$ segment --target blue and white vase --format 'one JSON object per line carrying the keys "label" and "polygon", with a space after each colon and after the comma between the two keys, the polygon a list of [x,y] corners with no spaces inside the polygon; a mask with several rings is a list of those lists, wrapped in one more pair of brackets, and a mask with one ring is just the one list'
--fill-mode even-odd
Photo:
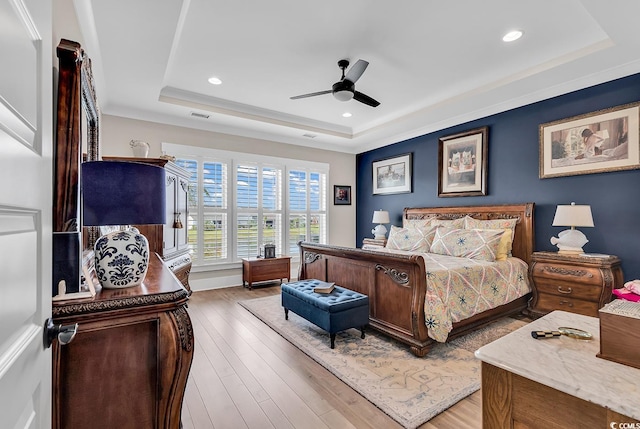
{"label": "blue and white vase", "polygon": [[140,285],[146,276],[149,260],[149,251],[148,240],[134,228],[124,231],[116,231],[101,236],[96,242],[94,248],[96,273],[102,287],[111,289],[132,287]]}

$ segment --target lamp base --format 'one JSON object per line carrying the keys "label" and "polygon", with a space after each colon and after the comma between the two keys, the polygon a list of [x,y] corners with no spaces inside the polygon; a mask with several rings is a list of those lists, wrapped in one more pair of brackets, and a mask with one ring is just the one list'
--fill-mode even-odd
{"label": "lamp base", "polygon": [[379,224],[371,231],[373,235],[374,233],[374,238],[377,239],[381,240],[386,238],[387,229],[384,225],[380,224]]}
{"label": "lamp base", "polygon": [[550,239],[551,243],[557,246],[559,250],[559,253],[570,254],[579,254],[584,253],[582,247],[589,241],[581,231],[574,229],[569,229],[559,233],[557,238],[553,237]]}
{"label": "lamp base", "polygon": [[142,284],[147,272],[149,260],[149,251],[148,240],[134,228],[126,231],[115,231],[101,236],[96,242],[94,248],[96,273],[102,287],[112,289],[133,287]]}

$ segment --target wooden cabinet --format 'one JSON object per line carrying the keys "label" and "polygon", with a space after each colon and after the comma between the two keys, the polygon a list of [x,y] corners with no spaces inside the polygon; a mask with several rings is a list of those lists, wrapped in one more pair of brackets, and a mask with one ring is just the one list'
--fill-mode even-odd
{"label": "wooden cabinet", "polygon": [[180,418],[185,387],[192,360],[194,341],[192,325],[186,309],[188,294],[158,255],[152,255],[146,278],[142,286],[123,289],[100,289],[94,298],[53,303],[52,311],[55,324],[79,324],[77,335],[69,344],[62,346],[55,340],[53,344],[53,396],[52,425],[53,429],[102,428],[136,429],[143,428],[181,428]]}
{"label": "wooden cabinet", "polygon": [[166,182],[166,223],[162,225],[136,225],[140,232],[148,238],[150,252],[158,253],[166,261],[168,266],[189,292],[191,292],[188,280],[192,264],[188,242],[188,193],[190,172],[165,159],[155,158],[102,157],[105,160],[141,162],[159,166],[165,168]]}
{"label": "wooden cabinet", "polygon": [[243,287],[247,282],[250,291],[252,287],[252,283],[271,280],[281,280],[285,278],[289,281],[290,279],[290,256],[280,256],[282,257],[270,258],[243,258]]}
{"label": "wooden cabinet", "polygon": [[629,423],[633,429],[639,421],[601,406],[565,393],[483,362],[481,367],[482,379],[483,428],[523,428],[536,429],[559,428],[602,428],[615,427],[612,423]]}
{"label": "wooden cabinet", "polygon": [[529,306],[529,312],[534,317],[546,314],[554,310],[560,310],[597,317],[599,309],[611,300],[612,290],[623,286],[623,276],[620,259],[615,256],[589,257],[577,255],[565,255],[554,252],[534,252],[530,266],[530,277],[533,289],[533,297]]}

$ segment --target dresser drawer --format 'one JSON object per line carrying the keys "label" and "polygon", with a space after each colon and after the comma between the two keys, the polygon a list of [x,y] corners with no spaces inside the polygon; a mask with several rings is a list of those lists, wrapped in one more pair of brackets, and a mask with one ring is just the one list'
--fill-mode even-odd
{"label": "dresser drawer", "polygon": [[597,268],[558,263],[539,262],[534,265],[532,272],[532,276],[536,278],[543,278],[571,282],[577,282],[584,285],[590,284],[595,285],[602,285],[603,281],[602,272]]}
{"label": "dresser drawer", "polygon": [[589,301],[598,302],[602,294],[602,286],[577,283],[560,280],[556,281],[552,279],[544,278],[535,278],[535,282],[538,292],[565,298],[580,299]]}
{"label": "dresser drawer", "polygon": [[587,301],[570,297],[560,296],[553,294],[539,293],[537,297],[536,309],[537,311],[546,313],[556,310],[561,310],[585,315],[594,317],[598,317],[599,301]]}

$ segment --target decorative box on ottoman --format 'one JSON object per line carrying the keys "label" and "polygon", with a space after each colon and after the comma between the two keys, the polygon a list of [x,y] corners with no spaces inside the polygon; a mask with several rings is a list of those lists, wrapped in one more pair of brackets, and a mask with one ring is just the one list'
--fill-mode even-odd
{"label": "decorative box on ottoman", "polygon": [[336,285],[331,293],[325,294],[315,293],[314,288],[323,284],[318,280],[310,279],[289,283],[281,284],[281,297],[287,321],[289,309],[293,312],[326,331],[330,334],[331,348],[334,348],[336,333],[351,328],[359,328],[361,332],[361,338],[365,338],[364,328],[369,322],[369,297],[359,293]]}

